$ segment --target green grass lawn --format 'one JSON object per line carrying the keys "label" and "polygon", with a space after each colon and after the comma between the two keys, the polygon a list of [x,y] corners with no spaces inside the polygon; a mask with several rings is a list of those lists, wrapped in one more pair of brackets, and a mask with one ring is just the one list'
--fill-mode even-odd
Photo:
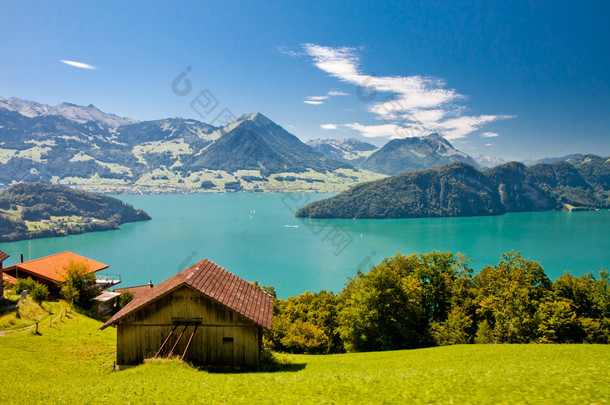
{"label": "green grass lawn", "polygon": [[17,305],[20,295],[8,290],[4,293],[5,298],[0,301],[0,335],[6,330],[10,330],[27,327],[33,325],[37,322],[43,322],[48,319],[50,321],[59,315],[63,308],[60,302],[49,302],[37,303],[30,299],[25,300],[21,305]]}
{"label": "green grass lawn", "polygon": [[111,372],[111,366],[114,359],[116,333],[114,329],[98,330],[101,323],[72,312],[49,327],[48,322],[41,322],[39,336],[26,331],[0,336],[0,368],[4,379],[0,393],[0,404],[66,403],[71,404],[107,402],[118,403],[279,403],[494,403],[577,404],[608,403],[610,399],[610,346],[600,345],[466,345],[402,351],[317,356],[295,355],[277,355],[287,365],[275,372],[216,373],[200,371],[175,361],[155,361],[123,371]]}

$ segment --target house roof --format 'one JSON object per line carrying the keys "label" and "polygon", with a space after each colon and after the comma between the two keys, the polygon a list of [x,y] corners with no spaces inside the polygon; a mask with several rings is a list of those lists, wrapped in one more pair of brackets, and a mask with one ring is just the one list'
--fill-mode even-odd
{"label": "house roof", "polygon": [[139,293],[124,307],[103,325],[102,329],[117,323],[129,314],[133,313],[182,286],[187,285],[199,291],[208,297],[236,312],[264,328],[270,329],[273,309],[273,297],[260,289],[207,259],[204,259],[150,289],[146,292]]}
{"label": "house roof", "polygon": [[17,264],[6,269],[6,271],[16,268],[21,271],[35,275],[53,281],[60,282],[66,273],[65,267],[71,262],[84,262],[89,265],[89,272],[92,273],[108,268],[108,265],[95,261],[71,252],[64,252],[37,259]]}
{"label": "house roof", "polygon": [[2,281],[6,282],[13,285],[17,284],[18,280],[15,278],[5,273],[2,273]]}
{"label": "house roof", "polygon": [[5,260],[9,257],[10,257],[9,255],[1,250],[0,251],[0,262],[4,261]]}
{"label": "house roof", "polygon": [[147,285],[129,287],[117,288],[112,291],[117,292],[122,294],[125,293],[130,293],[134,295],[134,298],[143,293],[145,293],[151,290],[151,289],[150,285],[146,284]]}
{"label": "house roof", "polygon": [[101,302],[106,302],[111,300],[121,295],[121,293],[116,292],[104,291],[93,299],[96,301]]}

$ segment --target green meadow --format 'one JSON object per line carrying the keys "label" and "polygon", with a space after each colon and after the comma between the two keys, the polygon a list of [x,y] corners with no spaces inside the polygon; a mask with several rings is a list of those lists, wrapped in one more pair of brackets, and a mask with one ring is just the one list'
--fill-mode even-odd
{"label": "green meadow", "polygon": [[279,364],[266,371],[244,372],[216,372],[199,370],[174,360],[157,360],[122,371],[111,371],[115,353],[115,329],[99,330],[101,323],[74,312],[64,312],[58,320],[56,315],[40,320],[38,336],[31,330],[6,333],[0,336],[0,368],[3,372],[3,387],[0,391],[0,404],[53,403],[212,403],[467,403],[603,404],[610,402],[610,345],[458,345],[414,350],[327,355],[297,355],[275,354]]}

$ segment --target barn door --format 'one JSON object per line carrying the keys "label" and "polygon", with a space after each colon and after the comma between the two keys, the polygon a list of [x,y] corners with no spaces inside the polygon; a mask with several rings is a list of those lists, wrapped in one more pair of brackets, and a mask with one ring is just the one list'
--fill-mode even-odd
{"label": "barn door", "polygon": [[233,365],[234,345],[234,337],[222,337],[221,358],[221,363],[224,365]]}

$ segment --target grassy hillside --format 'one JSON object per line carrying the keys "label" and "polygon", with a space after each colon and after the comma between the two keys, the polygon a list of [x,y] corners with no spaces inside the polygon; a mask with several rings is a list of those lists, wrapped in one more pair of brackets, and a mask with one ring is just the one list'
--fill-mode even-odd
{"label": "grassy hillside", "polygon": [[279,355],[283,362],[290,363],[277,372],[215,373],[200,371],[174,361],[157,361],[120,372],[111,372],[115,349],[115,329],[99,331],[101,323],[72,312],[49,327],[48,321],[41,322],[38,336],[29,331],[12,333],[0,337],[0,369],[10,373],[11,381],[7,381],[0,392],[0,404],[42,403],[168,403],[220,402],[227,403],[317,403],[324,402],[347,403],[452,403],[607,403],[610,399],[610,346],[598,345],[466,345],[404,351],[315,356],[297,355]]}

